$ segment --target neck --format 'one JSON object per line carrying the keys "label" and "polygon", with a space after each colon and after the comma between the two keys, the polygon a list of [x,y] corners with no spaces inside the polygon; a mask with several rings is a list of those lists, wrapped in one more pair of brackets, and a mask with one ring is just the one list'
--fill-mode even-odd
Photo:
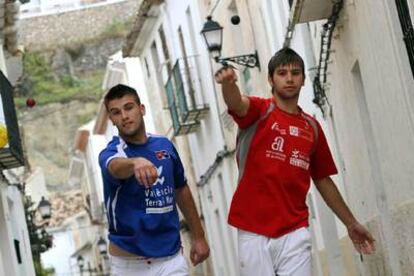
{"label": "neck", "polygon": [[275,93],[273,93],[273,98],[275,99],[277,107],[285,112],[293,114],[297,114],[301,111],[300,110],[298,107],[298,97],[291,98],[289,99],[282,98]]}
{"label": "neck", "polygon": [[120,135],[124,141],[125,141],[132,144],[144,144],[147,142],[148,138],[144,127],[143,131],[139,131],[137,134],[129,136],[124,136],[126,135],[120,134]]}

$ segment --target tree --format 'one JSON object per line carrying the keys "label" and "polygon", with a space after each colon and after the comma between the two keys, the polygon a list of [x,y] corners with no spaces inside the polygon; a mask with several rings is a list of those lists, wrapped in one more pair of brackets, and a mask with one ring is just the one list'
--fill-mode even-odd
{"label": "tree", "polygon": [[24,201],[24,205],[27,225],[31,247],[35,270],[37,276],[49,275],[53,272],[49,270],[45,270],[42,266],[40,257],[41,253],[45,252],[52,247],[53,243],[53,236],[46,231],[44,222],[42,225],[41,223],[37,224],[36,221],[36,215],[37,209],[34,205],[34,202],[32,201],[30,196],[25,196]]}

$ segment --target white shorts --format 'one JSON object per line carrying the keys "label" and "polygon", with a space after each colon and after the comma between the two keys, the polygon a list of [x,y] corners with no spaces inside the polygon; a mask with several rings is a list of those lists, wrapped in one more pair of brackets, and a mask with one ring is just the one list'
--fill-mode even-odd
{"label": "white shorts", "polygon": [[180,253],[176,253],[178,254],[172,256],[159,258],[128,257],[110,256],[111,270],[111,275],[116,276],[142,276],[188,276],[188,266],[185,257]]}
{"label": "white shorts", "polygon": [[311,276],[311,237],[308,228],[303,227],[278,238],[271,238],[238,229],[238,236],[239,258],[240,264],[240,275],[243,276],[303,276]]}

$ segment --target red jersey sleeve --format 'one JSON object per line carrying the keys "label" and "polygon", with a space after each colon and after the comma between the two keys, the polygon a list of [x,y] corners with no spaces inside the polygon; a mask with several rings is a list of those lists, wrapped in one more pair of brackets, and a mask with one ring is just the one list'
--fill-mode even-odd
{"label": "red jersey sleeve", "polygon": [[328,176],[336,174],[338,172],[336,167],[324,133],[319,123],[317,123],[318,131],[318,140],[315,151],[311,156],[310,173],[312,179],[317,180],[321,179]]}
{"label": "red jersey sleeve", "polygon": [[248,127],[258,120],[261,116],[265,112],[267,107],[271,100],[258,97],[249,96],[249,107],[246,115],[242,117],[241,117],[237,115],[233,112],[229,110],[228,111],[229,115],[231,115],[233,119],[239,127],[239,128],[243,129]]}

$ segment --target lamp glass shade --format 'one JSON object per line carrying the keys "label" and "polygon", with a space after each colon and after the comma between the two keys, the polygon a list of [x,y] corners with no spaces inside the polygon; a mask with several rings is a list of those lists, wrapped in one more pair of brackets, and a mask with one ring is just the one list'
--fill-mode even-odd
{"label": "lamp glass shade", "polygon": [[51,216],[51,205],[49,201],[48,201],[43,197],[42,197],[40,202],[39,203],[38,208],[37,208],[40,214],[43,219],[49,219]]}
{"label": "lamp glass shade", "polygon": [[205,23],[201,32],[205,40],[208,50],[212,55],[215,58],[220,57],[221,53],[222,41],[222,35],[223,29],[219,24],[218,22],[212,20],[209,16],[206,23]]}
{"label": "lamp glass shade", "polygon": [[79,267],[83,267],[84,265],[84,260],[82,256],[80,254],[77,258],[77,263]]}
{"label": "lamp glass shade", "polygon": [[105,254],[107,250],[107,244],[105,240],[101,237],[98,241],[97,245],[98,247],[98,251],[99,249],[100,254]]}

